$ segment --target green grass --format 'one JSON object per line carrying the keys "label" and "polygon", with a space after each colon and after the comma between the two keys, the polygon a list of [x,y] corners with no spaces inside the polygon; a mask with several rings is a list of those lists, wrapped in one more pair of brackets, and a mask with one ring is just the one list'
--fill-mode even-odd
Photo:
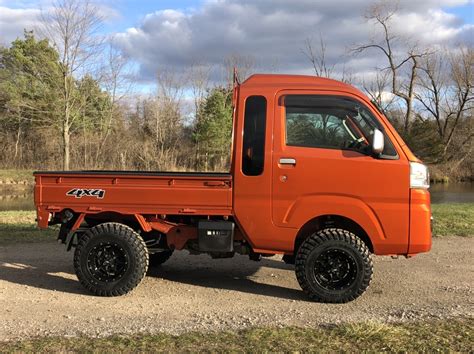
{"label": "green grass", "polygon": [[34,182],[33,171],[31,170],[0,170],[0,184],[31,184]]}
{"label": "green grass", "polygon": [[34,211],[0,211],[0,245],[19,243],[42,242],[55,240],[58,232],[56,228],[51,228],[47,230],[41,230],[36,227],[36,223],[35,221],[36,215]]}
{"label": "green grass", "polygon": [[450,236],[454,235],[459,236],[474,236],[474,203],[452,204],[432,204],[432,212],[434,220],[434,228],[433,232],[434,236]]}
{"label": "green grass", "polygon": [[194,352],[198,351],[215,352],[297,352],[301,351],[348,352],[368,351],[373,352],[385,351],[408,352],[430,352],[443,351],[472,352],[474,348],[474,318],[459,318],[457,319],[399,324],[386,324],[374,322],[310,328],[287,327],[283,328],[254,328],[232,332],[191,332],[176,336],[164,334],[150,335],[116,336],[104,338],[89,338],[85,337],[71,338],[58,337],[41,338],[12,343],[3,343],[2,351],[7,352],[19,351],[24,352],[134,352]]}

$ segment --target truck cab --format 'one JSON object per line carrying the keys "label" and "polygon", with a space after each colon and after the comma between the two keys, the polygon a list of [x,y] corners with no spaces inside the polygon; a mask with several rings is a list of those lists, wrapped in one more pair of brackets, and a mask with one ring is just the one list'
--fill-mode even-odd
{"label": "truck cab", "polygon": [[429,179],[427,168],[415,157],[386,118],[368,98],[354,87],[331,79],[290,75],[254,75],[234,88],[234,111],[231,171],[225,174],[117,171],[36,172],[35,200],[40,228],[61,223],[59,239],[75,250],[74,264],[78,278],[85,287],[97,295],[120,295],[133,289],[145,275],[147,267],[165,262],[175,250],[187,250],[194,254],[207,253],[215,258],[230,257],[236,253],[247,254],[251,260],[258,260],[263,256],[281,254],[284,261],[295,265],[296,276],[302,288],[312,300],[327,302],[348,302],[360,296],[369,285],[372,275],[371,255],[411,255],[429,251],[431,245]]}

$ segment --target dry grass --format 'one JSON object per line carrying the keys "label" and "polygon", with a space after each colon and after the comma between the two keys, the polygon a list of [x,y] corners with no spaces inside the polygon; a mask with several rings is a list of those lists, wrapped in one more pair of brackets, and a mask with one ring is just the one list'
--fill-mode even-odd
{"label": "dry grass", "polygon": [[31,170],[0,170],[0,185],[29,185],[34,182],[33,171]]}
{"label": "dry grass", "polygon": [[29,225],[33,226],[36,222],[36,211],[0,211],[0,225]]}
{"label": "dry grass", "polygon": [[361,351],[378,352],[382,351],[403,352],[444,352],[448,351],[473,352],[474,335],[473,330],[474,318],[459,318],[434,321],[421,321],[399,324],[387,324],[374,322],[307,328],[288,327],[282,328],[261,327],[232,332],[191,332],[176,336],[166,334],[123,336],[114,336],[106,338],[41,338],[13,343],[3,343],[2,352],[89,352],[93,353],[114,352],[271,352],[357,352]]}

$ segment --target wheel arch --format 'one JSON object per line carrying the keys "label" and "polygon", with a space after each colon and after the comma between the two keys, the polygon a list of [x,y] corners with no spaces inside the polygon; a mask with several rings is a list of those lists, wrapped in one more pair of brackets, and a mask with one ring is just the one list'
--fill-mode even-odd
{"label": "wheel arch", "polygon": [[131,228],[136,231],[142,230],[144,231],[140,221],[135,214],[125,214],[117,212],[111,211],[112,212],[106,211],[108,212],[92,213],[85,214],[85,221],[92,227],[99,224],[111,222],[125,225]]}
{"label": "wheel arch", "polygon": [[[302,231],[307,233],[309,228],[314,227],[327,219],[332,217],[334,221],[339,221],[339,228],[348,227],[353,232],[358,232],[370,248],[371,252],[378,254],[385,254],[385,246],[389,244],[382,225],[381,221],[373,208],[363,200],[351,196],[339,195],[308,195],[297,199],[289,208],[285,216],[283,225],[297,229],[296,233],[300,240]],[[295,244],[289,246],[295,248]],[[336,227],[334,226],[325,226],[328,227]]]}
{"label": "wheel arch", "polygon": [[368,247],[371,253],[374,253],[374,245],[369,235],[359,223],[345,216],[334,214],[327,214],[323,215],[320,215],[309,220],[300,228],[296,235],[294,243],[294,253],[296,253],[299,248],[306,238],[307,238],[312,234],[320,230],[328,228],[339,228],[344,229],[353,233],[361,239]]}

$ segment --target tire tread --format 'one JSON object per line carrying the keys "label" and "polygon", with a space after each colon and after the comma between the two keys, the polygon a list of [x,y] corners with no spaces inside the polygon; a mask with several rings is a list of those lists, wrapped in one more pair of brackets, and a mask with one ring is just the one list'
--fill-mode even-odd
{"label": "tire tread", "polygon": [[[88,290],[94,294],[100,296],[121,296],[133,290],[141,281],[145,275],[148,268],[149,260],[146,244],[138,233],[128,226],[119,223],[109,222],[97,225],[91,228],[79,238],[74,255],[73,262],[77,277],[82,285]],[[95,283],[84,274],[81,263],[81,254],[85,251],[86,245],[94,238],[104,234],[112,234],[124,240],[132,249],[136,257],[135,261],[136,265],[128,278],[128,280],[119,287],[111,289],[105,289],[97,283]]]}
{"label": "tire tread", "polygon": [[[373,275],[373,264],[369,249],[365,243],[358,237],[354,234],[346,230],[337,228],[327,228],[314,233],[307,238],[300,247],[296,254],[295,267],[295,271],[298,282],[305,293],[309,296],[311,300],[322,302],[335,303],[343,303],[351,301],[357,298],[366,290],[370,283]],[[331,297],[324,297],[317,293],[312,289],[306,274],[306,263],[307,259],[314,248],[331,240],[335,240],[344,242],[348,244],[360,254],[363,262],[363,273],[361,285],[356,291],[345,294],[345,296]]]}

